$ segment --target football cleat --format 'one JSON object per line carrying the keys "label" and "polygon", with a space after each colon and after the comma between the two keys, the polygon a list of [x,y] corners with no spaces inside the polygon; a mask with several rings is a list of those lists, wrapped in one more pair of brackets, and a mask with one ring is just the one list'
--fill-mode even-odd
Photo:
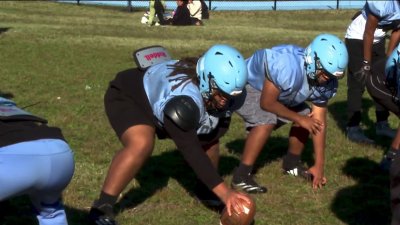
{"label": "football cleat", "polygon": [[359,126],[353,126],[351,127],[347,127],[346,130],[346,135],[349,140],[353,142],[365,144],[371,144],[371,145],[375,143],[374,140],[368,138],[363,132],[362,128]]}
{"label": "football cleat", "polygon": [[393,139],[396,135],[397,130],[395,129],[390,128],[390,127],[387,121],[376,122],[375,127],[376,135],[388,137]]}
{"label": "football cleat", "polygon": [[392,162],[396,159],[399,158],[400,154],[398,154],[397,150],[396,150],[391,149],[387,151],[387,152],[383,157],[380,163],[380,166],[381,170],[385,171],[389,171],[391,167]]}
{"label": "football cleat", "polygon": [[305,167],[301,165],[301,162],[299,162],[298,165],[292,168],[283,168],[283,173],[287,175],[304,178],[304,179],[308,181],[312,181],[313,180],[313,176]]}
{"label": "football cleat", "polygon": [[118,225],[114,218],[113,208],[111,204],[106,204],[98,205],[97,201],[95,201],[90,210],[89,215],[89,221],[91,225]]}
{"label": "football cleat", "polygon": [[231,187],[234,189],[244,191],[244,192],[252,194],[265,193],[267,192],[267,188],[258,184],[258,183],[254,181],[253,176],[249,174],[250,175],[244,176],[234,176],[231,183]]}

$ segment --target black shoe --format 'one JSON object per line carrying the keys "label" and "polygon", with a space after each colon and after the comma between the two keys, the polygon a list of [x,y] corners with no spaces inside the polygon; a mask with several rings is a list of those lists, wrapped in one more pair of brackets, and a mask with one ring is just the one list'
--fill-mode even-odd
{"label": "black shoe", "polygon": [[363,132],[362,128],[359,126],[349,126],[351,127],[346,127],[346,135],[349,140],[353,142],[365,144],[369,144],[371,145],[375,144],[374,140],[368,138]]}
{"label": "black shoe", "polygon": [[113,206],[109,204],[97,205],[99,204],[95,201],[92,206],[89,213],[89,220],[90,224],[95,225],[118,225],[114,218],[115,217],[113,211]]}
{"label": "black shoe", "polygon": [[386,172],[390,170],[392,162],[396,159],[400,157],[400,154],[397,153],[397,150],[394,150],[390,149],[383,157],[380,163],[380,169]]}
{"label": "black shoe", "polygon": [[254,181],[253,176],[249,174],[250,175],[244,176],[236,176],[234,175],[231,183],[231,187],[237,190],[239,190],[252,194],[265,193],[267,192],[267,188],[263,186],[260,185]]}
{"label": "black shoe", "polygon": [[308,181],[312,181],[313,180],[313,176],[302,164],[300,160],[297,165],[295,167],[289,168],[284,168],[283,166],[283,173],[287,175],[304,178],[304,179]]}

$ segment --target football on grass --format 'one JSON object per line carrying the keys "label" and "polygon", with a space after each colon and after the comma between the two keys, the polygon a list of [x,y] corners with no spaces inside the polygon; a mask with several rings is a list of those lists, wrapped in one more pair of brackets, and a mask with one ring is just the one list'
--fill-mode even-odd
{"label": "football on grass", "polygon": [[235,210],[231,210],[232,212],[231,216],[229,216],[226,207],[223,209],[220,220],[220,225],[249,225],[253,222],[256,210],[256,206],[254,201],[252,198],[250,204],[243,200],[242,199],[242,203],[244,210],[245,211],[238,214]]}

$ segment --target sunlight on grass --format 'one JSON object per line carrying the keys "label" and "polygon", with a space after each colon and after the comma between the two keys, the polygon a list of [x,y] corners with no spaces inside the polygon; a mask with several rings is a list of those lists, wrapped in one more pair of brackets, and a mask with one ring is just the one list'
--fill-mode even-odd
{"label": "sunlight on grass", "polygon": [[[347,26],[355,10],[264,11],[254,12],[211,12],[211,17],[203,27],[148,27],[139,23],[144,10],[131,12],[119,9],[48,2],[34,2],[0,1],[0,28],[7,28],[6,32],[0,33],[2,91],[13,93],[15,101],[21,105],[37,104],[28,108],[31,112],[48,118],[50,124],[61,127],[75,153],[76,169],[72,182],[65,191],[64,198],[71,225],[86,225],[86,215],[92,202],[98,195],[113,154],[122,147],[110,126],[104,113],[103,96],[109,82],[117,72],[135,66],[132,57],[132,51],[150,45],[163,45],[177,58],[200,55],[210,46],[217,43],[231,44],[240,50],[246,58],[256,50],[280,44],[295,44],[305,47],[314,36],[322,32],[333,33],[343,38]],[[275,131],[256,163],[257,171],[256,178],[258,182],[266,185],[269,190],[267,194],[255,196],[258,211],[256,217],[257,224],[356,224],[365,221],[360,215],[371,221],[381,221],[386,224],[390,217],[387,175],[377,172],[376,167],[383,153],[388,147],[390,140],[377,138],[378,146],[365,146],[352,143],[347,140],[343,129],[346,117],[346,78],[340,81],[339,93],[329,102],[328,131],[325,172],[329,183],[321,190],[315,191],[310,188],[310,184],[302,180],[282,175],[281,160],[287,149],[288,125]],[[182,224],[199,225],[218,224],[218,215],[198,203],[190,194],[193,184],[194,174],[184,161],[171,140],[157,141],[153,154],[140,173],[124,192],[118,219],[122,224],[171,225]],[[229,183],[233,168],[238,165],[246,134],[241,119],[235,114],[230,130],[221,140],[221,154],[220,173]],[[367,134],[375,138],[373,126],[374,111],[370,97],[365,93],[363,101],[368,107],[363,116],[367,122]],[[29,224],[31,220],[25,216],[20,218],[16,216],[9,217],[5,224]],[[312,163],[312,143],[308,142],[303,159],[308,166]],[[398,125],[397,117],[391,116],[390,122],[393,128]],[[371,199],[370,205],[364,206],[366,198]],[[15,201],[17,206],[24,205],[23,201]],[[374,213],[377,209],[383,213]]]}

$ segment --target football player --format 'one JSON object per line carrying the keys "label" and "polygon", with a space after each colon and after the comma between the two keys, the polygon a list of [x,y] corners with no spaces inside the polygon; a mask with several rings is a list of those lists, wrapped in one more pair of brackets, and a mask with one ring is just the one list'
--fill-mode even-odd
{"label": "football player", "polygon": [[[366,84],[368,92],[374,99],[376,101],[385,107],[399,118],[400,116],[400,44],[387,59],[379,61],[374,64],[370,75],[368,75]],[[400,126],[397,130],[396,136],[393,139],[389,149],[384,156],[381,162],[381,168],[386,171],[389,170],[390,172],[391,190],[390,188],[391,196],[392,218],[392,224],[400,224],[400,159],[399,161],[400,153],[399,151],[400,147]]]}
{"label": "football player", "polygon": [[[327,104],[329,99],[335,95],[338,87],[338,79],[343,77],[348,60],[348,54],[344,43],[334,35],[328,34],[321,34],[316,37],[306,49],[293,45],[281,45],[268,49],[262,49],[255,52],[251,57],[246,60],[249,75],[246,87],[247,95],[244,105],[236,112],[244,119],[248,134],[240,164],[235,170],[231,185],[235,188],[250,193],[267,193],[267,188],[258,184],[253,178],[252,173],[253,166],[258,156],[273,130],[286,123],[292,123],[289,138],[288,153],[284,156],[282,168],[285,174],[296,176],[300,176],[312,181],[312,188],[321,188],[327,181],[324,175],[324,149],[325,151]],[[303,168],[300,157],[310,133],[313,140],[315,156],[315,164],[309,169]],[[311,109],[305,102],[311,102]]]}
{"label": "football player", "polygon": [[[241,106],[245,95],[244,86],[247,80],[247,72],[242,55],[233,47],[226,45],[214,45],[200,58],[188,58],[180,60],[168,60],[154,64],[142,71],[138,68],[130,69],[120,72],[110,84],[105,96],[105,107],[108,118],[123,146],[122,150],[116,153],[112,161],[101,191],[100,196],[94,203],[90,211],[89,219],[94,224],[112,225],[117,223],[114,218],[113,207],[122,191],[135,176],[144,163],[151,155],[154,147],[155,135],[171,138],[201,181],[225,204],[229,213],[243,211],[242,201],[250,202],[249,196],[231,189],[218,174],[219,146],[219,139],[228,129],[233,111]],[[145,54],[144,60],[138,60],[138,64],[145,63],[153,58],[158,58],[164,56],[163,51],[149,54]]]}
{"label": "football player", "polygon": [[25,195],[29,196],[35,211],[37,219],[40,225],[66,225],[68,224],[66,215],[61,198],[62,192],[68,185],[74,173],[74,162],[73,153],[66,141],[60,129],[56,127],[47,126],[47,120],[32,114],[18,107],[14,101],[0,96],[0,203],[4,200],[8,200],[16,196]]}

